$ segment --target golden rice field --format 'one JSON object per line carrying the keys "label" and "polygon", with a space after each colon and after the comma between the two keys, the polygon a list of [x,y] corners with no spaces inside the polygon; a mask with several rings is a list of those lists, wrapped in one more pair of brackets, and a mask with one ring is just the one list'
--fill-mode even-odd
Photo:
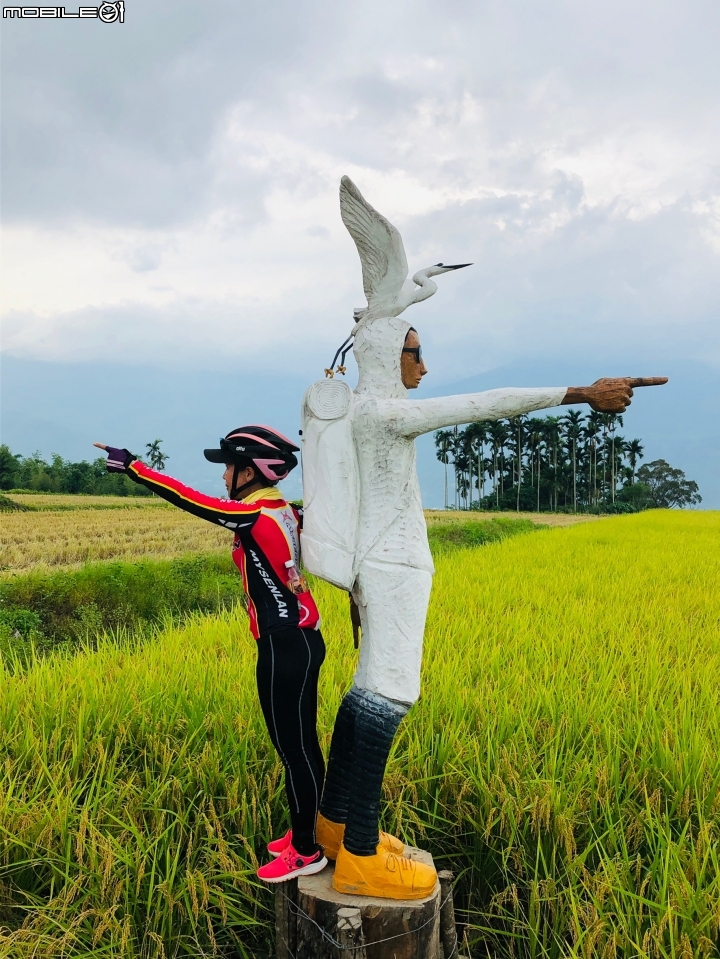
{"label": "golden rice field", "polygon": [[[386,778],[384,826],[430,849],[440,865],[453,867],[458,878],[458,917],[466,923],[464,955],[599,959],[705,959],[720,950],[720,512],[653,512],[520,536],[478,549],[440,555],[428,622],[423,695],[402,725]],[[102,643],[97,652],[42,660],[24,674],[2,676],[0,696],[0,956],[54,959],[227,956],[262,956],[271,926],[271,898],[253,877],[266,840],[286,828],[279,766],[261,722],[254,686],[254,649],[240,610],[218,617],[202,617],[136,641]],[[336,708],[352,677],[354,658],[345,595],[322,583],[316,586],[329,653],[322,674],[320,725],[326,746]]]}
{"label": "golden rice field", "polygon": [[[93,508],[35,512],[4,513],[0,522],[0,571],[12,574],[36,569],[80,566],[87,562],[112,559],[169,558],[196,552],[228,551],[232,536],[230,532],[164,504],[139,508],[97,510]],[[142,497],[143,506],[148,501]]]}

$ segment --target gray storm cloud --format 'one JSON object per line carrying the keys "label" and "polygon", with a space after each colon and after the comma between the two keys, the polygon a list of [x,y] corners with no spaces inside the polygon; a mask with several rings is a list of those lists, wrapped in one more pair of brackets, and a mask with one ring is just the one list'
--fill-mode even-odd
{"label": "gray storm cloud", "polygon": [[344,335],[354,307],[362,302],[358,263],[339,222],[336,190],[341,173],[350,173],[373,204],[401,225],[411,266],[439,260],[476,263],[417,314],[440,371],[467,374],[517,356],[606,350],[609,341],[720,363],[718,259],[720,252],[716,43],[720,7],[710,1],[679,9],[675,3],[546,4],[402,3],[238,5],[162,2],[126,5],[126,24],[11,21],[3,29],[3,215],[11,270],[3,348],[18,356],[206,363],[222,347],[224,358],[263,361],[263,328],[288,337],[303,329],[295,348],[312,356]]}

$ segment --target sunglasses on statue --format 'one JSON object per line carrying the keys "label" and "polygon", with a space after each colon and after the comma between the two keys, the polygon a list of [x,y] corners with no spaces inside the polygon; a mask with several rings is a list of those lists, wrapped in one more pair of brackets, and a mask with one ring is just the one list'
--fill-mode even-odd
{"label": "sunglasses on statue", "polygon": [[418,347],[403,347],[402,350],[403,353],[410,353],[414,354],[416,363],[420,363],[422,360],[422,349],[419,345]]}

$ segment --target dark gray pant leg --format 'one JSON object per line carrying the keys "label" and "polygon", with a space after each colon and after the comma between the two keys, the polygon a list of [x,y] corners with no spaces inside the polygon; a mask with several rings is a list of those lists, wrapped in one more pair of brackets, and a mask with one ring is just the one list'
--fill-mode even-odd
{"label": "dark gray pant leg", "polygon": [[354,727],[354,738],[351,762],[349,766],[349,789],[344,846],[352,854],[362,856],[375,855],[379,840],[379,816],[382,785],[387,761],[394,737],[401,721],[409,709],[408,705],[390,700],[365,690],[353,687]]}
{"label": "dark gray pant leg", "polygon": [[354,685],[345,696],[342,701],[337,714],[332,736],[323,794],[319,810],[327,819],[337,823],[345,823],[347,819],[355,746],[355,725],[358,706],[360,701]]}

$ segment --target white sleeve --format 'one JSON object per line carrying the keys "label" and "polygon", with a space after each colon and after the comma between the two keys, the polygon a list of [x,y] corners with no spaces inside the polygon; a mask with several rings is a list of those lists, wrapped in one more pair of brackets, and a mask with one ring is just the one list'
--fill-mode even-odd
{"label": "white sleeve", "polygon": [[379,401],[389,427],[404,435],[414,437],[444,427],[480,421],[507,418],[537,410],[554,407],[561,405],[568,387],[549,387],[545,388],[505,388],[475,393],[420,400],[402,399]]}

